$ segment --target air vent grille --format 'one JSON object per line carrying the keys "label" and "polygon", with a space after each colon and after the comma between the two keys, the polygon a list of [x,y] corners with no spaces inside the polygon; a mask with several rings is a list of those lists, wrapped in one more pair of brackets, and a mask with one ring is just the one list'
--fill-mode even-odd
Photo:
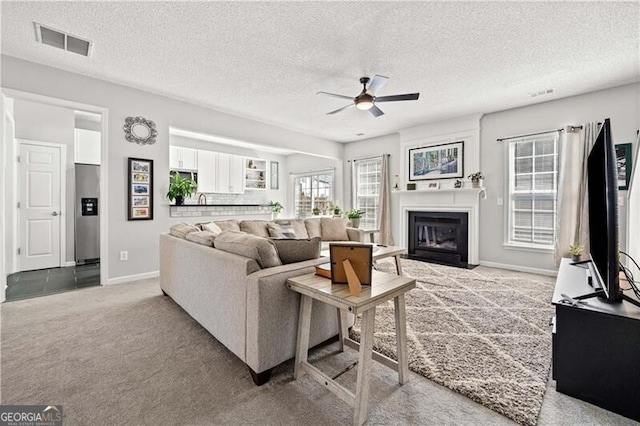
{"label": "air vent grille", "polygon": [[36,36],[37,41],[50,46],[56,47],[61,49],[88,57],[91,54],[92,42],[80,38],[60,31],[45,27],[35,22]]}

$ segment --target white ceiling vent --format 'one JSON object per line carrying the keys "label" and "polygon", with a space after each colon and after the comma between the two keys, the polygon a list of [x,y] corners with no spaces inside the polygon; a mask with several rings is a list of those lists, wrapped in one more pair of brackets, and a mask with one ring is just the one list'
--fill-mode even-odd
{"label": "white ceiling vent", "polygon": [[88,57],[91,53],[93,42],[85,40],[75,36],[56,30],[46,27],[34,22],[36,31],[36,38],[38,42]]}

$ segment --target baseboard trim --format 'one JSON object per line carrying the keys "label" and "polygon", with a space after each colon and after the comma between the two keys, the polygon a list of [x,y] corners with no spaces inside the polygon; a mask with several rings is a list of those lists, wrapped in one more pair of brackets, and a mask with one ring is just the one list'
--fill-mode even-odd
{"label": "baseboard trim", "polygon": [[517,271],[542,275],[551,276],[557,276],[558,270],[550,270],[538,268],[534,268],[514,265],[492,262],[484,261],[480,261],[478,265],[484,266]]}
{"label": "baseboard trim", "polygon": [[76,262],[74,261],[66,261],[63,265],[63,267],[69,267],[76,266]]}
{"label": "baseboard trim", "polygon": [[107,281],[107,285],[117,284],[141,280],[159,277],[159,271],[154,271],[146,273],[125,276],[114,278],[112,278]]}

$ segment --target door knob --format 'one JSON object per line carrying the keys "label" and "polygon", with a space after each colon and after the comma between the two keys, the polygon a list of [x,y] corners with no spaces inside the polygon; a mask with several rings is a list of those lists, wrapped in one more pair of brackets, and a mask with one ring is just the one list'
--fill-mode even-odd
{"label": "door knob", "polygon": [[55,211],[50,214],[53,216],[58,216],[58,213]]}

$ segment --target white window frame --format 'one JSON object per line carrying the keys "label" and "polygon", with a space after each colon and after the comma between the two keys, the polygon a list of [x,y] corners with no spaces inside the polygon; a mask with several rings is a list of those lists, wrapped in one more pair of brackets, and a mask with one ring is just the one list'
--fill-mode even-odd
{"label": "white window frame", "polygon": [[[510,249],[533,251],[553,252],[554,248],[554,242],[556,237],[557,199],[559,169],[559,136],[557,131],[525,137],[510,139],[506,142],[506,173],[507,179],[505,212],[507,217],[505,231],[505,238],[504,247]],[[528,142],[532,142],[551,139],[554,141],[554,153],[555,159],[553,172],[555,176],[554,181],[554,190],[535,190],[535,175],[538,173],[551,173],[549,172],[535,172],[536,158],[550,155],[535,155],[535,146],[534,144],[532,155],[532,170],[531,172],[533,189],[529,193],[533,195],[548,195],[552,197],[553,201],[553,223],[552,228],[553,236],[552,241],[548,244],[517,240],[513,238],[515,209],[513,203],[513,196],[519,194],[515,190],[515,147],[517,143]],[[531,226],[532,232],[536,229],[535,224],[535,209],[532,204],[532,219]],[[520,194],[527,194],[527,191],[520,191]]]}
{"label": "white window frame", "polygon": [[[352,204],[354,209],[362,210],[365,213],[360,220],[359,228],[367,230],[372,230],[379,229],[378,218],[379,220],[379,208],[380,192],[382,188],[382,156],[378,156],[352,161],[352,180],[353,184],[352,195]],[[365,195],[359,194],[360,182],[360,176],[358,172],[359,165],[373,165],[377,162],[378,172],[377,182],[366,184],[374,189],[373,194]],[[369,173],[375,173],[375,169],[374,171]],[[365,198],[368,202],[364,202]]]}
{"label": "white window frame", "polygon": [[[326,169],[320,170],[307,172],[303,173],[292,173],[293,181],[292,180],[293,194],[293,201],[294,207],[293,209],[294,217],[299,218],[311,217],[313,215],[304,216],[300,215],[300,213],[298,209],[297,188],[296,180],[300,178],[317,176],[322,175],[332,175],[332,183],[330,188],[331,192],[331,196],[332,202],[335,206],[335,169]],[[312,191],[311,198],[311,212],[315,207],[315,198],[313,194],[313,185],[310,191]]]}

